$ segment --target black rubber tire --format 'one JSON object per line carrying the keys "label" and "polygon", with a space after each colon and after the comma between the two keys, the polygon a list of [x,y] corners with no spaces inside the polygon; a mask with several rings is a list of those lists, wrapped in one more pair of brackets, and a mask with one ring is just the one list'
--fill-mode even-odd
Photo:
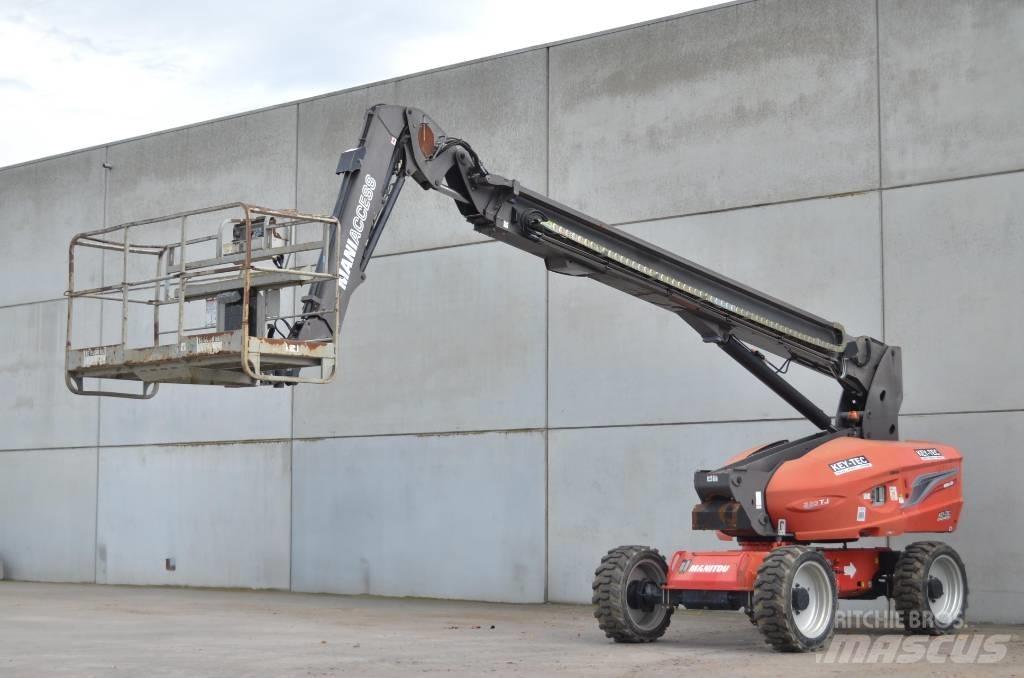
{"label": "black rubber tire", "polygon": [[[777,651],[790,652],[805,652],[817,650],[824,646],[833,635],[838,601],[836,580],[832,566],[820,552],[812,548],[800,546],[788,546],[775,549],[766,557],[758,570],[753,597],[753,618],[765,641]],[[800,631],[795,620],[792,598],[794,577],[798,568],[809,560],[817,561],[824,569],[831,587],[832,601],[832,614],[826,629],[817,637],[809,638]]]}
{"label": "black rubber tire", "polygon": [[657,550],[646,546],[632,545],[614,548],[604,556],[595,572],[592,601],[595,607],[594,614],[601,629],[608,638],[620,643],[642,643],[655,641],[663,635],[670,623],[674,607],[658,607],[664,616],[652,628],[641,628],[631,618],[627,601],[627,584],[631,573],[640,563],[650,563],[660,568],[663,584],[667,573],[667,563]]}
{"label": "black rubber tire", "polygon": [[[895,566],[893,576],[893,597],[896,611],[907,632],[914,634],[941,635],[957,631],[963,626],[968,602],[969,588],[964,564],[958,553],[951,547],[942,541],[913,542],[902,552]],[[960,571],[964,587],[962,604],[959,614],[947,624],[938,623],[932,614],[927,589],[929,572],[932,562],[941,555],[947,555],[955,562]]]}

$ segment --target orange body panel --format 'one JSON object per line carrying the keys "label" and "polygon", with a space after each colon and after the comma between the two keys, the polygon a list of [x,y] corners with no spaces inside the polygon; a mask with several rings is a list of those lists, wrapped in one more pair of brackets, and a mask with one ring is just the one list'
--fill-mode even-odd
{"label": "orange body panel", "polygon": [[947,445],[915,441],[874,441],[845,437],[831,440],[797,459],[781,464],[767,486],[765,499],[767,512],[776,525],[784,519],[783,531],[799,541],[849,541],[864,537],[890,536],[910,532],[953,532],[958,522],[962,506],[962,459],[958,451]]}
{"label": "orange body panel", "polygon": [[[741,549],[728,551],[677,551],[670,560],[665,590],[726,591],[753,591],[758,569],[771,550],[782,544],[772,542],[741,543]],[[889,550],[884,548],[868,548],[864,549],[823,549],[822,553],[833,567],[836,577],[838,595],[842,598],[853,598],[862,597],[870,593],[873,579],[878,572],[881,552]]]}
{"label": "orange body panel", "polygon": [[758,568],[770,551],[766,549],[741,549],[726,551],[676,552],[669,563],[665,589],[735,591],[752,590]]}

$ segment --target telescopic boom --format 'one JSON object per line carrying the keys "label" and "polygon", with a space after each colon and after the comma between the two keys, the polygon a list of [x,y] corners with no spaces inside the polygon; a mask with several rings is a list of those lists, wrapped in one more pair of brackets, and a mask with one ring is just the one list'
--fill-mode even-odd
{"label": "telescopic boom", "polygon": [[[344,177],[333,213],[340,223],[340,247],[330,247],[321,254],[318,271],[337,271],[340,279],[315,282],[303,299],[305,320],[293,326],[292,339],[334,338],[339,329],[315,314],[321,309],[333,309],[337,294],[342,322],[351,296],[364,279],[370,259],[406,178],[450,197],[476,231],[542,258],[551,272],[593,279],[680,315],[706,342],[715,344],[822,430],[841,430],[864,438],[897,439],[902,387],[900,349],[867,336],[848,336],[843,327],[765,294],[612,227],[487,170],[472,148],[463,140],[448,135],[421,110],[392,105],[377,105],[368,110],[359,146],[342,153],[336,172]],[[781,377],[760,352],[765,351],[835,379],[843,390],[834,420]]]}

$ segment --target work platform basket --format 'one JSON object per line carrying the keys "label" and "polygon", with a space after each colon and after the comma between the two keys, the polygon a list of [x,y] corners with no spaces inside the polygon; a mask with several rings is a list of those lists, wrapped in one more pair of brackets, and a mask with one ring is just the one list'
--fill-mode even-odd
{"label": "work platform basket", "polygon": [[[332,234],[338,224],[335,218],[233,203],[112,226],[76,235],[70,243],[67,312],[66,384],[73,393],[147,399],[156,394],[160,383],[206,384],[236,387],[266,384],[326,383],[335,376],[337,343],[335,339],[295,340],[294,325],[313,314],[331,328],[338,328],[339,306],[303,314],[300,288],[320,281],[337,285],[337,274],[318,272],[316,263],[339,245]],[[108,390],[106,379],[142,382],[138,390]],[[99,342],[82,341],[82,323]],[[86,387],[90,379],[101,380],[96,387]]]}

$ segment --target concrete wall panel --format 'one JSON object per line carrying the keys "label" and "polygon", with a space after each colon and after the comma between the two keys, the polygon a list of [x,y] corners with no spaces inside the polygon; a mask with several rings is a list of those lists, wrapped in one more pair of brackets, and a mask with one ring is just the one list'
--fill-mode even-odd
{"label": "concrete wall panel", "polygon": [[538,602],[544,599],[544,539],[545,501],[544,434],[535,432],[464,435],[380,437],[295,441],[293,588],[299,591],[473,599],[514,602]]}
{"label": "concrete wall panel", "polygon": [[[328,213],[333,207],[340,182],[334,173],[340,153],[357,142],[366,108],[377,103],[395,103],[421,108],[435,119],[448,134],[469,140],[491,171],[518,179],[525,185],[543,192],[546,188],[546,136],[547,114],[545,50],[535,50],[402,79],[394,83],[344,93],[300,105],[300,147],[299,192],[301,208]],[[451,199],[434,192],[425,192],[411,181],[406,186],[376,252],[380,254],[403,252],[483,240],[458,213]]]}
{"label": "concrete wall panel", "polygon": [[[795,417],[799,415],[719,350],[701,343],[699,335],[677,316],[589,280],[550,275],[550,423],[554,427]],[[626,227],[627,231],[828,319],[841,320],[853,334],[881,334],[878,199],[874,193],[664,220]],[[833,410],[840,392],[833,380],[795,366],[787,377],[827,411]],[[857,239],[857,247],[849,247],[850,237]]]}
{"label": "concrete wall panel", "polygon": [[230,202],[243,201],[274,208],[289,208],[295,206],[296,134],[296,107],[287,106],[155,135],[109,146],[109,161],[112,166],[109,181],[108,224],[114,224]]}
{"label": "concrete wall panel", "polygon": [[545,374],[545,268],[536,259],[495,243],[379,258],[368,270],[369,278],[354,297],[343,325],[338,379],[328,386],[302,386],[295,391],[294,434],[299,437],[532,428],[544,426]]}
{"label": "concrete wall panel", "polygon": [[96,448],[71,450],[34,450],[0,453],[0,560],[4,562],[5,578],[23,580],[73,582],[94,582],[95,509],[96,501]]}
{"label": "concrete wall panel", "polygon": [[1024,559],[1024,548],[1017,536],[1024,532],[1024,496],[1020,491],[1020,478],[1024,476],[1024,457],[1019,453],[1020,441],[1024,436],[1024,412],[927,416],[906,416],[901,418],[901,431],[905,438],[946,443],[956,446],[964,457],[964,493],[965,505],[957,531],[949,535],[907,535],[894,541],[894,545],[901,548],[912,541],[936,539],[947,541],[959,552],[967,568],[970,593],[968,616],[970,620],[1009,623],[1024,623],[1024,594],[1020,582],[1018,563]]}
{"label": "concrete wall panel", "polygon": [[[65,385],[64,374],[66,303],[61,300],[43,303],[0,308],[0,327],[4,333],[5,349],[0,354],[0,449],[33,449],[55,447],[95,446],[97,441],[97,425],[98,399],[72,395]],[[84,316],[77,324],[76,339],[98,343],[99,336],[97,316]],[[84,302],[82,310],[89,311],[88,302]]]}
{"label": "concrete wall panel", "polygon": [[[0,269],[0,306],[60,298],[67,287],[67,255],[69,242],[75,233],[100,228],[103,224],[104,184],[104,149],[94,149],[0,171],[0,232],[4,239],[4,264]],[[99,283],[99,268],[94,266],[94,276],[79,278],[79,283],[88,288]]]}
{"label": "concrete wall panel", "polygon": [[[145,585],[153,584],[258,588],[289,588],[290,492],[290,452],[288,443],[264,444],[109,448],[100,450],[97,549],[97,583]],[[165,558],[175,558],[176,571],[165,570]]]}
{"label": "concrete wall panel", "polygon": [[1024,130],[1020,123],[1020,112],[1024,107],[1021,66],[1024,59],[1024,5],[1017,0],[971,0],[959,2],[926,0],[881,0],[879,7],[879,28],[882,155],[882,179],[887,186],[1024,168]]}
{"label": "concrete wall panel", "polygon": [[[292,389],[252,388],[227,389],[217,386],[196,386],[165,384],[153,400],[104,399],[100,411],[100,441],[102,445],[133,445],[175,442],[231,441],[287,438],[291,431],[290,410]],[[138,383],[126,382],[122,384],[107,383],[107,387],[125,390],[138,390]]]}
{"label": "concrete wall panel", "polygon": [[550,173],[552,194],[562,202],[613,223],[865,189],[878,183],[876,80],[874,2],[870,0],[830,0],[813,3],[784,0],[739,4],[551,47]]}
{"label": "concrete wall panel", "polygon": [[[298,104],[298,131],[297,204],[299,210],[329,215],[333,209],[341,181],[335,173],[341,152],[356,145],[363,127],[366,110],[376,103],[403,103],[396,100],[394,83],[385,83],[318,98]],[[381,248],[388,239],[386,234],[381,241]],[[412,187],[409,192],[419,189]]]}
{"label": "concrete wall panel", "polygon": [[885,191],[884,198],[884,251],[886,332],[888,341],[904,347],[904,413],[1024,408],[1024,388],[1013,369],[1019,352],[1018,339],[1024,332],[1024,318],[1018,311],[1024,291],[1021,261],[1024,256],[1024,237],[1019,196],[1024,194],[1024,174],[1013,174]]}
{"label": "concrete wall panel", "polygon": [[694,470],[719,467],[726,459],[750,447],[785,438],[795,438],[814,431],[810,424],[798,422],[761,422],[757,423],[599,428],[553,431],[549,435],[549,597],[551,601],[589,603],[593,573],[603,554],[621,544],[647,544],[659,549],[668,558],[676,550],[732,548],[730,544],[718,540],[714,533],[690,530],[690,512],[698,500],[691,484]]}

